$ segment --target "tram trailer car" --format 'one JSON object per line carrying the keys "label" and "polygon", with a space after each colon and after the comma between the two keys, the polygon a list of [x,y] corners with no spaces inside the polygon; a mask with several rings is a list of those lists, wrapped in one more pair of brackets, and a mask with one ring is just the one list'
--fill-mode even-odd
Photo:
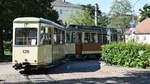
{"label": "tram trailer car", "polygon": [[65,36],[65,29],[64,27],[49,20],[43,19],[44,18],[28,17],[23,17],[19,18],[16,18],[13,22],[13,53],[12,62],[14,65],[13,67],[16,69],[24,69],[37,68],[57,63],[57,62],[65,57]]}
{"label": "tram trailer car", "polygon": [[70,25],[70,26],[66,28],[66,47],[67,51],[66,55],[69,57],[74,57],[83,59],[90,58],[98,58],[99,60],[100,56],[101,52],[100,53],[101,47],[101,45],[107,42],[106,39],[107,41],[106,37],[107,39],[107,34],[106,30],[99,27],[94,26],[90,26],[74,25]]}

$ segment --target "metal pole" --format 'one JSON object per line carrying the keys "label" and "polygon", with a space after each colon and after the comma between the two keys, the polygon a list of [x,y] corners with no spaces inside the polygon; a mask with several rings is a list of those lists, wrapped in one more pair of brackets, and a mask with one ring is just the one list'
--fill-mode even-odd
{"label": "metal pole", "polygon": [[98,26],[98,21],[96,20],[98,20],[97,17],[98,4],[96,2],[95,7],[95,26]]}

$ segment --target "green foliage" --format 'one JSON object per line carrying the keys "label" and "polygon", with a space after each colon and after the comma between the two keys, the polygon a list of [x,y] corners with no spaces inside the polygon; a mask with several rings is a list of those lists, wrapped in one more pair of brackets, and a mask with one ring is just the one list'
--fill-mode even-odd
{"label": "green foliage", "polygon": [[131,3],[127,0],[119,0],[121,1],[117,0],[114,0],[113,5],[111,7],[110,14],[112,14],[116,16],[117,15],[123,15],[131,12],[132,7]]}
{"label": "green foliage", "polygon": [[83,11],[79,11],[78,14],[79,15],[75,15],[71,16],[69,20],[68,21],[69,24],[84,25],[89,25],[87,26],[94,25],[94,19],[90,16],[90,12],[86,10],[81,10]]}
{"label": "green foliage", "polygon": [[127,15],[122,15],[118,16],[112,16],[109,21],[111,22],[109,23],[108,27],[113,28],[127,28],[130,21],[131,21],[132,17]]}
{"label": "green foliage", "polygon": [[[79,12],[71,16],[69,20],[67,20],[68,25],[69,24],[84,25],[91,26],[95,25],[94,19],[95,7],[89,4],[90,5],[82,5],[83,9],[81,11],[77,11]],[[103,13],[99,10],[99,7],[97,11],[98,21],[98,26],[102,27],[106,27],[108,23],[108,17]]]}
{"label": "green foliage", "polygon": [[109,11],[111,17],[110,18],[108,27],[115,28],[127,28],[128,25],[130,21],[132,16],[126,14],[128,14],[132,12],[131,9],[132,11],[132,6],[130,2],[127,0],[119,0],[121,1],[117,0],[114,0],[113,5],[111,7],[110,13]]}
{"label": "green foliage", "polygon": [[[95,6],[93,6],[90,4],[86,5],[82,5],[82,9],[85,10],[89,11],[90,12],[90,16],[93,16],[94,18],[95,12]],[[100,16],[101,16],[102,13],[101,10],[100,11],[98,6],[97,11],[97,15]]]}
{"label": "green foliage", "polygon": [[146,18],[150,18],[150,4],[145,4],[143,8],[144,9],[140,9],[141,13],[140,11],[141,18],[140,16],[140,21],[142,21]]}
{"label": "green foliage", "polygon": [[135,43],[130,42],[128,43],[121,42],[117,42],[115,43],[114,43],[102,46],[102,60],[103,60],[107,63],[114,65],[118,65],[132,67],[138,67],[145,68],[150,66],[150,45]]}
{"label": "green foliage", "polygon": [[12,22],[15,18],[20,17],[41,17],[53,20],[53,21],[57,21],[58,17],[58,15],[56,11],[54,10],[53,9],[53,8],[51,4],[52,1],[55,1],[53,0],[1,0],[0,3],[0,10],[1,8],[0,17],[0,23],[1,23],[0,25],[1,27],[6,29],[11,28],[12,28]]}
{"label": "green foliage", "polygon": [[106,16],[103,12],[102,14],[98,16],[98,25],[101,27],[107,27],[107,26],[109,22],[107,15]]}
{"label": "green foliage", "polygon": [[58,17],[58,13],[54,10],[53,9],[52,5],[50,4],[55,0],[0,0],[0,56],[3,55],[4,51],[3,46],[3,39],[4,35],[3,37],[2,34],[3,36],[2,31],[4,28],[6,32],[11,31],[12,31],[12,23],[15,18],[20,17],[41,17],[53,20],[53,21],[57,21]]}
{"label": "green foliage", "polygon": [[9,51],[12,52],[12,42],[10,41],[6,42],[5,40],[4,45],[4,49],[5,51]]}

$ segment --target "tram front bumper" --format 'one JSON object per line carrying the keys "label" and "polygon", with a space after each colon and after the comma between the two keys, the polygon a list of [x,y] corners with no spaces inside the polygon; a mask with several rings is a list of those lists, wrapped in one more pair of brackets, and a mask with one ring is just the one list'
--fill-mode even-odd
{"label": "tram front bumper", "polygon": [[14,69],[16,70],[28,68],[30,67],[30,63],[26,62],[22,63],[17,63],[14,65],[13,66]]}

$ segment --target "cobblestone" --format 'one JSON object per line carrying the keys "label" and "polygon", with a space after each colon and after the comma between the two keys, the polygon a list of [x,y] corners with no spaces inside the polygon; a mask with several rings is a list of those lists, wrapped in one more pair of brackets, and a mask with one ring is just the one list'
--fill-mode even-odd
{"label": "cobblestone", "polygon": [[17,84],[30,84],[34,83],[43,84],[50,84],[48,83],[55,84],[77,84],[106,84],[104,83],[111,84],[121,83],[134,84],[144,84],[142,83],[147,84],[150,82],[150,70],[148,69],[142,69],[132,68],[113,66],[109,66],[104,63],[99,61],[94,61],[91,60],[87,61],[73,61],[63,64],[51,69],[49,69],[48,74],[35,74],[27,76],[22,75],[18,72],[12,68],[12,64],[10,62],[4,63],[0,63],[0,84],[8,84],[12,83]]}

